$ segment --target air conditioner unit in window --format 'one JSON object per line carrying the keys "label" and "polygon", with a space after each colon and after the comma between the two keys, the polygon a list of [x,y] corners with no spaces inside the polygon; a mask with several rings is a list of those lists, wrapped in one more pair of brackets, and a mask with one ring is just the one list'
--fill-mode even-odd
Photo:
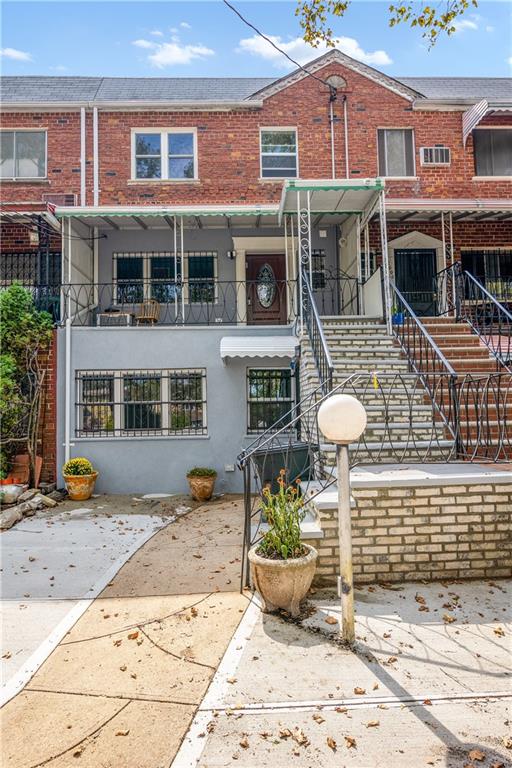
{"label": "air conditioner unit in window", "polygon": [[60,207],[65,206],[76,206],[76,202],[77,198],[76,194],[72,193],[43,193],[42,198],[43,202]]}
{"label": "air conditioner unit in window", "polygon": [[450,148],[441,145],[437,145],[432,147],[424,147],[420,148],[421,165],[450,165],[451,160]]}

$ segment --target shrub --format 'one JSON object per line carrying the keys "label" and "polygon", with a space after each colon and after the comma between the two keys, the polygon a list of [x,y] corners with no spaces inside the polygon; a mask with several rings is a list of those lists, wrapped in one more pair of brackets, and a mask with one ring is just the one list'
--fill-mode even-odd
{"label": "shrub", "polygon": [[270,527],[263,537],[257,551],[259,555],[272,559],[282,559],[297,558],[305,554],[305,548],[302,543],[300,525],[305,516],[304,503],[296,486],[287,485],[284,478],[286,470],[281,470],[280,475],[277,479],[279,486],[279,491],[273,494],[268,486],[263,492],[263,511]]}
{"label": "shrub", "polygon": [[73,475],[71,476],[89,475],[93,473],[94,469],[92,463],[87,459],[82,457],[78,457],[69,460],[68,462],[64,464],[62,471],[63,475]]}
{"label": "shrub", "polygon": [[187,478],[202,477],[216,477],[217,473],[214,469],[210,468],[200,467],[196,467],[192,469],[187,473]]}
{"label": "shrub", "polygon": [[9,457],[5,451],[0,451],[0,479],[4,480],[8,476],[11,464]]}

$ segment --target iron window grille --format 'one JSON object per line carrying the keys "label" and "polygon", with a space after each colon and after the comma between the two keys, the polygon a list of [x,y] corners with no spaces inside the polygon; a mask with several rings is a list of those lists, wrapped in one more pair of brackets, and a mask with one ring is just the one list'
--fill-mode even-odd
{"label": "iron window grille", "polygon": [[361,251],[360,260],[360,265],[361,280],[363,283],[367,280],[373,275],[377,268],[377,255],[374,250],[370,250],[368,254],[368,275],[367,272],[367,262],[365,253]]}
{"label": "iron window grille", "polygon": [[76,371],[77,400],[76,404],[77,420],[76,437],[126,437],[207,435],[206,392],[206,369],[172,369],[168,370]]}
{"label": "iron window grille", "polygon": [[260,137],[261,172],[261,178],[297,178],[298,172],[297,133],[295,128],[270,128],[261,130]]}
{"label": "iron window grille", "polygon": [[184,264],[181,263],[181,256],[174,257],[174,253],[156,251],[152,252],[113,252],[114,304],[138,304],[153,298],[161,303],[171,303],[180,297],[183,291],[185,300],[191,303],[214,303],[217,299],[217,251],[184,251]]}
{"label": "iron window grille", "polygon": [[326,259],[326,251],[322,249],[312,250],[312,285],[313,290],[323,290],[326,286],[326,269],[325,265]]}
{"label": "iron window grille", "polygon": [[451,155],[450,148],[441,145],[437,145],[432,147],[421,147],[420,149],[421,165],[449,165],[451,162]]}
{"label": "iron window grille", "polygon": [[294,400],[292,371],[288,368],[279,369],[259,368],[247,369],[247,388],[248,434],[256,434],[266,431],[279,421],[278,429],[286,425],[286,416],[291,410]]}
{"label": "iron window grille", "polygon": [[512,250],[508,249],[476,249],[461,251],[461,266],[476,278],[492,294],[500,301],[510,301],[512,296]]}
{"label": "iron window grille", "polygon": [[39,179],[46,178],[47,172],[47,133],[45,130],[0,130],[0,179]]}
{"label": "iron window grille", "polygon": [[378,147],[379,175],[385,177],[409,177],[415,175],[414,150],[414,134],[413,129],[394,129],[378,129]]}

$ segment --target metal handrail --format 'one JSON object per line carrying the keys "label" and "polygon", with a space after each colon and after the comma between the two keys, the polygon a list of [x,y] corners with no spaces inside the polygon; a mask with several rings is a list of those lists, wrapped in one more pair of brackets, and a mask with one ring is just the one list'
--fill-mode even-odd
{"label": "metal handrail", "polygon": [[304,317],[320,381],[320,386],[323,392],[327,393],[331,391],[334,371],[334,366],[316,304],[306,271],[304,270],[302,276],[302,282],[304,297]]}

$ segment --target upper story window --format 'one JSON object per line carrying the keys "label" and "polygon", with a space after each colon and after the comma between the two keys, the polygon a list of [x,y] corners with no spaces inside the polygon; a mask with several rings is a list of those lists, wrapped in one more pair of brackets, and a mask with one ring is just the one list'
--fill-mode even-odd
{"label": "upper story window", "polygon": [[0,179],[37,179],[46,177],[46,160],[47,152],[46,131],[18,130],[1,130],[0,135]]}
{"label": "upper story window", "polygon": [[297,178],[298,171],[297,132],[295,128],[266,128],[261,130],[260,138],[261,154],[261,178]]}
{"label": "upper story window", "polygon": [[477,176],[512,176],[512,129],[505,129],[497,128],[495,129],[476,129],[473,133],[475,164],[475,172]]}
{"label": "upper story window", "polygon": [[412,129],[378,129],[378,141],[379,175],[386,177],[407,177],[415,175],[414,142],[414,135]]}
{"label": "upper story window", "polygon": [[161,180],[185,180],[197,178],[197,139],[195,129],[190,128],[161,130],[149,129],[134,130],[132,134],[132,179]]}

